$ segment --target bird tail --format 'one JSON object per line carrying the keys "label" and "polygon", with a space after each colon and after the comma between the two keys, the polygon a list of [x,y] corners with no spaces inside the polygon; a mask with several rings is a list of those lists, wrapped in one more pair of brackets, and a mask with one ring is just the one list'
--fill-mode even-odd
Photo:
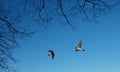
{"label": "bird tail", "polygon": [[85,50],[86,49],[81,50],[84,52]]}
{"label": "bird tail", "polygon": [[78,50],[75,50],[76,53]]}

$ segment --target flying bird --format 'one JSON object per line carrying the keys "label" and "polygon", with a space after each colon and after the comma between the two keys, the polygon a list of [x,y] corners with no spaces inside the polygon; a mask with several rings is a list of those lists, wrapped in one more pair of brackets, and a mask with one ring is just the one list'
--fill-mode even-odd
{"label": "flying bird", "polygon": [[55,55],[55,54],[53,50],[48,50],[49,54],[47,55],[52,57],[53,60]]}
{"label": "flying bird", "polygon": [[82,41],[80,40],[81,41],[77,44],[79,45],[77,46],[75,51],[77,52],[80,51],[84,52],[85,51],[82,47]]}

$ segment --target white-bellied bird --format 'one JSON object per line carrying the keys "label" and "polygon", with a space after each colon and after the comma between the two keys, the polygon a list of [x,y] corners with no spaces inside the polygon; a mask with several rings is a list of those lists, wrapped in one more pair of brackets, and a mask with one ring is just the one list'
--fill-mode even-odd
{"label": "white-bellied bird", "polygon": [[80,40],[81,41],[77,44],[79,45],[77,46],[75,51],[77,52],[80,51],[84,52],[85,51],[82,47],[82,41]]}

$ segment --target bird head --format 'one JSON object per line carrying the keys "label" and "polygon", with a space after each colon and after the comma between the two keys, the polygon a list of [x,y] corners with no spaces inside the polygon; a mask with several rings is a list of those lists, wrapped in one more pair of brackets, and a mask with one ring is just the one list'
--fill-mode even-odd
{"label": "bird head", "polygon": [[51,56],[49,53],[48,56]]}

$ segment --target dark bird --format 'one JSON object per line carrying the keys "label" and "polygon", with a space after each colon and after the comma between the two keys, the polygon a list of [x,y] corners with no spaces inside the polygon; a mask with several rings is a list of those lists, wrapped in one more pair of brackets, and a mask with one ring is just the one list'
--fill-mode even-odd
{"label": "dark bird", "polygon": [[47,55],[52,57],[52,59],[54,59],[55,55],[54,51],[52,50],[48,50],[49,54]]}
{"label": "dark bird", "polygon": [[78,52],[76,51],[80,51],[84,52],[85,51],[82,47],[82,41],[80,40],[81,41],[77,44],[79,45],[77,46],[75,51]]}

